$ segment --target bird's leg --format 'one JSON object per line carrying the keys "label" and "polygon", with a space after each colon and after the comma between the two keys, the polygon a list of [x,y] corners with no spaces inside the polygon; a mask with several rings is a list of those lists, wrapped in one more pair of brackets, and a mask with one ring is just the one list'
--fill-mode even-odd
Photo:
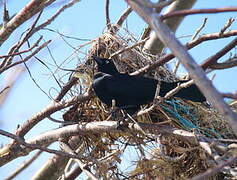
{"label": "bird's leg", "polygon": [[113,119],[112,120],[117,118],[117,112],[121,109],[117,107],[116,106],[116,102],[113,98],[112,102],[112,106],[109,112],[109,116],[108,116],[107,120],[109,119]]}
{"label": "bird's leg", "polygon": [[158,105],[163,102],[164,102],[165,98],[160,96],[156,96],[153,101],[153,102],[154,105]]}
{"label": "bird's leg", "polygon": [[126,117],[128,117],[126,112],[121,109],[122,114],[122,118],[119,118],[117,122],[118,122],[118,129],[124,130],[123,129],[125,128],[123,127],[128,127],[128,118]]}
{"label": "bird's leg", "polygon": [[137,121],[130,115],[127,113],[128,118],[131,120],[132,120],[132,122],[136,124],[141,132],[146,136],[146,135],[145,131],[141,128]]}

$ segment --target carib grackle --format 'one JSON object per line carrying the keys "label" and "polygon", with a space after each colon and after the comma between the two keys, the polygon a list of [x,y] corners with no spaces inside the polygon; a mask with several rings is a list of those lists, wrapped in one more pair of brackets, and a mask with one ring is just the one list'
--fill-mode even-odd
{"label": "carib grackle", "polygon": [[[92,58],[96,61],[98,68],[98,72],[94,76],[92,86],[95,92],[95,93],[102,102],[109,106],[112,106],[112,101],[114,98],[116,106],[124,110],[131,115],[135,113],[141,107],[139,106],[154,101],[158,80],[138,75],[131,75],[120,73],[111,59],[105,59],[94,56]],[[178,97],[180,98],[197,102],[203,102],[207,100],[200,91],[195,84],[190,86],[182,89],[175,94],[174,97]],[[181,80],[177,82],[170,82],[160,81],[160,87],[159,96],[164,97],[166,93],[175,88],[180,83],[188,82],[184,80]]]}

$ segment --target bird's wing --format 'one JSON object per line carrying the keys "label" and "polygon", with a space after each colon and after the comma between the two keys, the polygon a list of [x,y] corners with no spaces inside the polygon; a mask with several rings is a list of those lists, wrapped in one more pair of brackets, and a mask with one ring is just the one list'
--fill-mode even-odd
{"label": "bird's wing", "polygon": [[115,99],[118,103],[125,104],[144,104],[148,102],[153,100],[156,89],[157,83],[157,81],[153,79],[147,78],[140,76],[130,76],[125,74],[121,74],[115,76],[107,75],[103,77],[105,88],[105,89],[108,93],[109,94],[113,95]]}

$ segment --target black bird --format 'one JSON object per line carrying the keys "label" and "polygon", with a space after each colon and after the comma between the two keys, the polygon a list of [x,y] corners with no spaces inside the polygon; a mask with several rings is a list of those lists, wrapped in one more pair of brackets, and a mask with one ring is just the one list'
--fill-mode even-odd
{"label": "black bird", "polygon": [[[100,100],[108,106],[112,106],[112,100],[115,99],[116,106],[127,111],[131,115],[135,113],[140,107],[140,105],[146,104],[154,100],[157,86],[158,80],[138,75],[131,76],[131,75],[120,73],[111,59],[105,59],[93,56],[93,58],[96,62],[98,66],[98,73],[95,73],[92,86],[96,94]],[[203,102],[207,100],[200,91],[195,84],[194,84],[186,88],[184,88],[177,92],[174,96],[184,99],[199,102]],[[164,97],[166,93],[178,86],[179,83],[183,83],[188,81],[183,80],[176,82],[169,82],[160,81],[160,89],[159,96]]]}

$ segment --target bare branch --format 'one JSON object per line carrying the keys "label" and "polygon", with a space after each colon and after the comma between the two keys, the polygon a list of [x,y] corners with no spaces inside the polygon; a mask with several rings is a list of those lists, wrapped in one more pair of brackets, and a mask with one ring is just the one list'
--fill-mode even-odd
{"label": "bare branch", "polygon": [[202,25],[197,29],[195,33],[192,37],[191,40],[197,39],[196,38],[197,36],[202,30],[205,26],[207,22],[207,18],[204,18]]}
{"label": "bare branch", "polygon": [[61,101],[65,94],[77,83],[78,79],[79,78],[73,77],[62,87],[62,88],[58,95],[55,97],[55,101],[57,102]]}
{"label": "bare branch", "polygon": [[49,116],[55,112],[70,106],[77,102],[84,102],[90,98],[92,97],[92,95],[87,93],[86,94],[77,96],[78,97],[73,97],[70,99],[64,102],[52,102],[45,108],[41,111],[36,114],[31,118],[24,123],[23,125],[18,128],[16,134],[21,137],[23,136],[33,127],[39,122],[45,118]]}
{"label": "bare branch", "polygon": [[232,25],[235,20],[234,18],[230,18],[228,21],[221,30],[220,33],[221,34],[222,34]]}
{"label": "bare branch", "polygon": [[[0,60],[2,58],[7,58],[11,56],[15,56],[23,54],[28,52],[32,50],[37,46],[38,46],[39,42],[41,41],[43,37],[42,36],[28,49],[23,51],[17,52],[11,54],[5,55],[0,56]],[[0,66],[1,68],[1,64]]]}
{"label": "bare branch", "polygon": [[[0,130],[0,134],[8,137],[13,139],[18,143],[21,145],[23,145],[24,147],[23,147],[18,146],[18,152],[23,151],[23,148],[25,147],[24,151],[24,153],[20,152],[21,156],[27,154],[33,150],[38,149],[46,152],[55,154],[66,157],[71,158],[82,159],[86,159],[79,155],[77,155],[71,154],[56,150],[50,149],[44,146],[46,146],[50,144],[50,141],[47,140],[43,141],[38,141],[38,142],[34,140],[32,142],[28,142],[18,136],[15,135],[2,130]],[[1,157],[0,158],[5,157],[3,156],[7,154],[8,155],[7,156],[12,153],[10,149],[12,148],[8,146],[8,145],[1,149],[0,150],[3,152],[0,152]],[[2,150],[2,149],[5,151],[4,153]],[[16,146],[15,148],[17,148]],[[5,152],[6,154],[4,154]],[[13,154],[12,156],[14,156]]]}
{"label": "bare branch", "polygon": [[[164,47],[164,46],[160,40],[158,39],[153,31],[151,31],[149,37],[150,35],[150,38],[146,43],[144,46],[144,50],[148,50],[150,53],[155,55],[157,54],[159,55]],[[190,0],[183,2],[183,0],[177,0],[169,6],[165,12],[166,13],[174,12],[178,10],[187,9],[191,9],[194,4],[195,4],[197,0]],[[180,17],[172,18],[168,19],[164,21],[170,28],[173,32],[175,32],[183,20],[184,18],[184,16],[178,16]]]}
{"label": "bare branch", "polygon": [[[81,160],[77,159],[76,160],[76,161],[81,170],[91,179],[94,180],[98,180],[94,174],[88,169],[88,165],[82,162]],[[76,155],[76,153],[66,144],[62,142],[61,143],[61,149],[63,146],[63,150],[64,150],[68,153]]]}
{"label": "bare branch", "polygon": [[232,68],[237,66],[237,58],[235,57],[236,58],[228,59],[228,60],[221,63],[216,63],[207,67],[210,69],[218,70]]}
{"label": "bare branch", "polygon": [[202,66],[204,70],[208,68],[208,66],[215,64],[217,61],[219,59],[226,54],[237,45],[237,38],[235,38],[235,39],[231,41],[231,42],[218,52],[216,53],[212,56],[205,60],[201,65]]}
{"label": "bare branch", "polygon": [[[24,149],[24,154],[21,147],[16,144],[7,145],[0,150],[0,166],[20,156],[24,155],[28,153],[34,149],[39,149],[47,152],[56,154],[72,158],[78,158],[79,156],[70,155],[54,150],[42,147],[42,145],[46,145],[59,140],[59,139],[68,137],[81,135],[83,136],[91,132],[95,133],[112,132],[110,133],[123,131],[134,132],[141,132],[141,127],[145,131],[155,135],[164,134],[174,136],[181,140],[186,141],[194,145],[198,145],[197,136],[192,133],[169,126],[155,124],[137,123],[139,124],[132,123],[126,124],[119,126],[117,121],[103,121],[95,122],[97,121],[88,123],[84,122],[74,125],[70,125],[57,129],[52,130],[41,134],[35,137],[29,139],[25,141],[19,136],[14,135],[0,130],[0,134],[15,139],[19,143],[29,148]],[[14,148],[14,152],[10,151]]]}
{"label": "bare branch", "polygon": [[237,7],[225,7],[223,8],[206,9],[190,9],[175,11],[165,14],[160,16],[160,19],[163,20],[174,17],[183,16],[191,15],[196,14],[210,14],[214,13],[215,14],[223,12],[235,12],[237,11]]}
{"label": "bare branch", "polygon": [[237,92],[235,93],[222,93],[222,96],[226,98],[236,99],[237,101]]}
{"label": "bare branch", "polygon": [[130,8],[126,9],[117,21],[116,23],[116,27],[118,27],[122,26],[123,23],[128,16],[132,11],[132,8],[128,7]]}
{"label": "bare branch", "polygon": [[111,23],[109,13],[109,8],[110,0],[106,0],[105,4],[105,8],[106,22],[107,29],[110,30],[111,28]]}

